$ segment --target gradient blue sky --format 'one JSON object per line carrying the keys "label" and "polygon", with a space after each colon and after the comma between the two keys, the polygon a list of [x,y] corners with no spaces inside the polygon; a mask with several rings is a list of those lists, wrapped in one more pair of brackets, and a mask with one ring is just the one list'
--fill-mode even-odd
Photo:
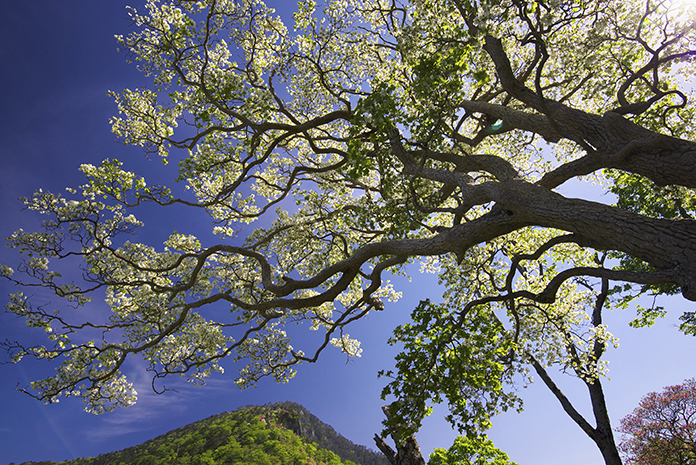
{"label": "gradient blue sky", "polygon": [[[119,158],[131,169],[153,179],[157,176],[171,178],[176,166],[147,160],[139,149],[119,145],[111,133],[107,120],[117,111],[106,91],[147,85],[148,81],[116,49],[115,35],[130,31],[125,6],[142,4],[138,1],[35,0],[28,2],[5,2],[0,22],[0,235],[5,238],[18,228],[35,229],[41,219],[22,210],[18,197],[29,196],[37,188],[59,191],[84,181],[77,168],[82,163],[98,164],[103,158]],[[384,382],[375,376],[379,369],[393,367],[394,350],[385,344],[393,326],[405,320],[420,298],[438,299],[441,293],[433,276],[414,275],[412,283],[396,280],[405,298],[354,326],[349,333],[363,341],[363,357],[348,363],[337,350],[327,351],[317,364],[301,366],[297,377],[287,385],[277,385],[268,379],[255,389],[240,391],[233,386],[235,364],[226,362],[227,374],[213,376],[206,387],[198,388],[174,379],[166,384],[179,391],[158,395],[152,392],[142,363],[134,360],[127,369],[140,394],[136,406],[100,416],[83,413],[81,401],[70,400],[46,407],[13,388],[51,373],[52,367],[32,361],[0,366],[0,463],[57,460],[97,455],[135,445],[170,430],[217,413],[246,405],[289,400],[298,402],[352,441],[372,447],[372,435],[380,430],[381,415],[379,394]],[[620,348],[609,352],[611,380],[604,383],[614,424],[635,407],[643,394],[696,375],[694,363],[695,338],[682,335],[675,326],[679,313],[695,305],[677,297],[663,301],[671,315],[652,329],[637,330],[626,326],[634,312],[616,312],[606,316],[610,329],[620,337]],[[490,437],[520,465],[585,464],[602,462],[594,445],[566,415],[542,385],[536,383],[520,392],[527,403],[524,414],[506,414],[496,418]],[[142,237],[160,240],[174,229],[188,234],[201,226],[174,209],[164,214],[151,211],[141,218],[149,225]],[[438,409],[417,437],[426,455],[435,447],[449,447],[455,435],[441,419],[443,409]],[[0,339],[25,339],[33,337],[21,321],[6,313],[0,313]],[[584,413],[590,411],[585,393],[576,380],[558,375],[559,382]],[[286,17],[294,9],[294,1],[269,1]],[[1,247],[0,263],[14,266],[12,252]],[[590,187],[577,184],[569,194],[584,197]],[[14,288],[0,281],[0,296],[6,296]]]}

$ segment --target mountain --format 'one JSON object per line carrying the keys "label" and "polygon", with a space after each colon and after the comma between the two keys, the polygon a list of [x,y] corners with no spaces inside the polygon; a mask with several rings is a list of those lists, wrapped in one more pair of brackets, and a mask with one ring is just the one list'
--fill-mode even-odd
{"label": "mountain", "polygon": [[[162,464],[203,465],[231,464],[282,465],[389,465],[383,455],[351,442],[339,434],[330,426],[322,422],[299,404],[292,402],[282,402],[260,406],[246,406],[235,411],[222,413],[177,429],[136,446],[96,457],[77,459],[58,463],[65,465],[156,465]],[[57,462],[27,462],[23,465],[57,465]]]}

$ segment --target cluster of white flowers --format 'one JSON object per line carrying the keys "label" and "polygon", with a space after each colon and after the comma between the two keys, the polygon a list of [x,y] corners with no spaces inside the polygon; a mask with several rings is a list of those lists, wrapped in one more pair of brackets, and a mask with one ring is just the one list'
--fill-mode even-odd
{"label": "cluster of white flowers", "polygon": [[341,351],[345,353],[351,357],[361,357],[362,350],[360,347],[360,341],[350,338],[348,334],[344,334],[339,338],[333,338],[330,340],[330,344],[341,349]]}

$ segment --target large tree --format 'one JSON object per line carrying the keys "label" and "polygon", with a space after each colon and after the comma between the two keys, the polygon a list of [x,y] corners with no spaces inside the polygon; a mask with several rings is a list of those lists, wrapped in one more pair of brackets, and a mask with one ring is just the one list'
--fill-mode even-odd
{"label": "large tree", "polygon": [[[696,12],[669,1],[597,0],[530,2],[522,0],[335,0],[318,9],[314,1],[300,1],[291,29],[259,0],[148,1],[143,11],[131,10],[135,31],[118,39],[142,71],[153,78],[153,87],[113,93],[121,115],[112,120],[113,130],[126,143],[141,146],[150,154],[178,160],[180,189],[149,183],[116,160],[81,167],[88,181],[65,196],[39,190],[25,205],[49,216],[41,232],[17,231],[8,242],[26,256],[18,267],[2,266],[3,276],[22,285],[45,287],[57,296],[50,302],[35,302],[19,291],[6,308],[47,332],[49,344],[4,343],[14,361],[26,356],[62,361],[55,376],[32,383],[27,392],[48,403],[62,395],[83,397],[91,411],[99,412],[135,402],[135,392],[120,370],[127,358],[137,354],[147,361],[155,379],[178,373],[202,382],[226,355],[249,361],[236,382],[246,388],[266,375],[285,382],[298,363],[315,361],[326,346],[335,345],[352,357],[360,354],[359,343],[348,336],[346,326],[399,295],[382,277],[420,259],[426,270],[439,273],[447,288],[442,302],[423,301],[412,313],[413,321],[395,329],[394,341],[405,345],[384,396],[393,395],[390,430],[403,439],[417,429],[431,402],[448,402],[453,424],[473,436],[488,426],[490,415],[519,404],[509,387],[515,374],[534,370],[611,463],[620,463],[599,379],[605,370],[601,357],[613,338],[602,321],[603,308],[626,305],[640,293],[678,293],[696,301],[696,148],[690,84],[696,47]],[[143,224],[135,215],[144,204],[188,208],[209,214],[217,243],[172,231],[162,248],[127,240]],[[595,426],[577,411],[552,380],[546,368],[558,364],[587,384]],[[580,178],[590,178],[619,198],[617,205],[560,195],[558,189]],[[318,347],[293,348],[284,325],[305,324],[325,334]],[[104,321],[77,319],[71,309],[90,305],[93,297],[104,299],[112,311]],[[648,325],[664,311],[657,307],[640,310],[635,325]],[[694,334],[694,313],[685,313],[681,329]],[[77,262],[81,279],[59,273]],[[242,238],[238,232],[254,221],[258,227]]]}

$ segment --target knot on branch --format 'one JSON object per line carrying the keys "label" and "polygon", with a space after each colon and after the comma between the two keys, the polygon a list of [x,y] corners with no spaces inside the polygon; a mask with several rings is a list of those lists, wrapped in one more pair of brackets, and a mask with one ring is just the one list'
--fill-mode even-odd
{"label": "knot on branch", "polygon": [[680,285],[682,294],[685,299],[692,301],[696,301],[696,264],[690,263],[691,264],[679,266],[678,272],[680,277]]}
{"label": "knot on branch", "polygon": [[285,315],[284,311],[280,309],[268,309],[264,310],[260,310],[260,312],[259,312],[264,319],[273,319],[281,317]]}
{"label": "knot on branch", "polygon": [[375,309],[379,311],[384,310],[385,306],[385,305],[379,298],[369,295],[371,296],[366,296],[364,299],[367,304]]}

